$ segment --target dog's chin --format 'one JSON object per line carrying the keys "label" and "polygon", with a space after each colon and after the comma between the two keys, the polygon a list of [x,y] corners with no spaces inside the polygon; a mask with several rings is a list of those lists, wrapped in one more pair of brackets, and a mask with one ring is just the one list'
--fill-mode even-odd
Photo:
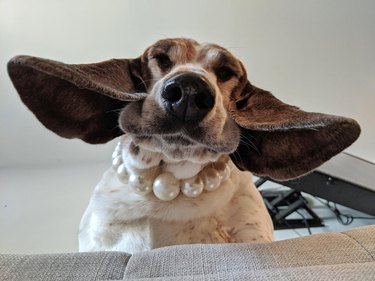
{"label": "dog's chin", "polygon": [[149,151],[163,154],[163,159],[167,162],[175,162],[188,161],[201,164],[217,161],[221,155],[226,154],[224,151],[220,152],[206,146],[197,142],[190,140],[182,135],[155,135],[146,137],[134,135],[130,135],[134,143],[139,146]]}

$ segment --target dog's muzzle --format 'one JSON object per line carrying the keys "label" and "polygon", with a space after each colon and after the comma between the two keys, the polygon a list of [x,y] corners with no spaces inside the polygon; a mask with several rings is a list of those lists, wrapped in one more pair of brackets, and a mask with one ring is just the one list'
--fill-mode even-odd
{"label": "dog's muzzle", "polygon": [[161,95],[166,110],[180,121],[185,122],[197,122],[204,118],[213,108],[215,102],[215,98],[213,91],[208,82],[207,82],[199,75],[192,73],[183,73],[168,79],[164,84]]}

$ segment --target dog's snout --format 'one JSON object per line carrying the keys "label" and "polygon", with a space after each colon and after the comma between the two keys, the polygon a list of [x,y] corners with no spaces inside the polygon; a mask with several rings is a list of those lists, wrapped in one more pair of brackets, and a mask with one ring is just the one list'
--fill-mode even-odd
{"label": "dog's snout", "polygon": [[198,121],[202,119],[214,106],[215,98],[212,90],[207,82],[197,74],[181,74],[166,81],[161,94],[166,110],[181,121],[187,122]]}

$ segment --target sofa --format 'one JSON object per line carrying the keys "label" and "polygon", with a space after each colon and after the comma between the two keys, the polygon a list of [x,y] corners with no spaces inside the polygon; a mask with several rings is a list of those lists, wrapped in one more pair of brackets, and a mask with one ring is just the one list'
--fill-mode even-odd
{"label": "sofa", "polygon": [[327,233],[264,244],[198,244],[170,246],[132,255],[120,252],[105,252],[35,255],[0,255],[0,280],[180,280],[319,280],[375,280],[375,225],[352,229],[341,233]]}

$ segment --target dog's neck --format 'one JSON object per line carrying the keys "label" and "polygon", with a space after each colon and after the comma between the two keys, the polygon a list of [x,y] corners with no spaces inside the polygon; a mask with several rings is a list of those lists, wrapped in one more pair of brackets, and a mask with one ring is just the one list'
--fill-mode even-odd
{"label": "dog's neck", "polygon": [[176,161],[167,157],[160,152],[151,151],[141,146],[135,144],[130,137],[122,137],[112,156],[113,160],[113,168],[115,169],[120,181],[133,187],[134,191],[142,195],[147,195],[153,192],[160,200],[169,201],[177,197],[178,193],[182,193],[188,197],[197,197],[203,192],[212,191],[221,185],[221,183],[227,180],[231,172],[231,166],[228,164],[229,160],[229,156],[222,156],[216,162],[201,163],[197,163],[187,160]]}

